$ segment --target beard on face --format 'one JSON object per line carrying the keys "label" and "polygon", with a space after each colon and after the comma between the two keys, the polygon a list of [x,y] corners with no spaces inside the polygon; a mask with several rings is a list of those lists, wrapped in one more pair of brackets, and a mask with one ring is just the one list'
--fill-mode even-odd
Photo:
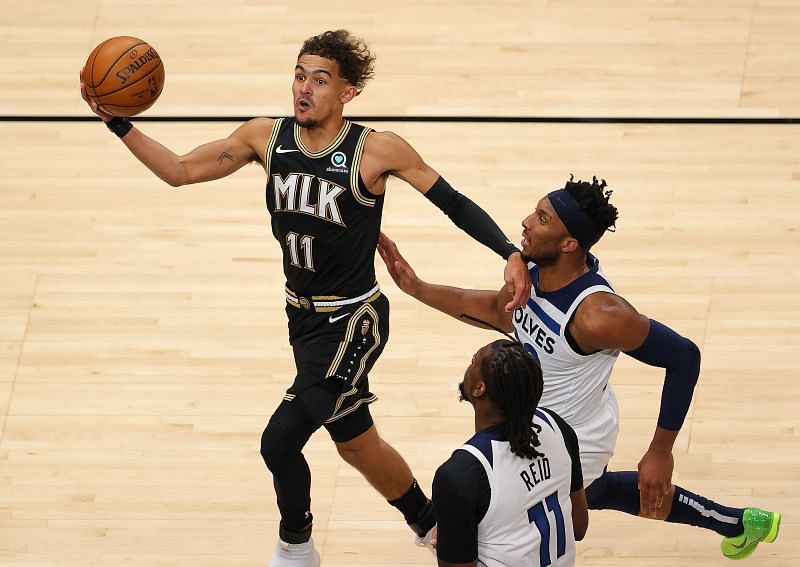
{"label": "beard on face", "polygon": [[555,264],[559,257],[559,251],[545,251],[538,253],[534,253],[526,257],[540,266],[549,266]]}
{"label": "beard on face", "polygon": [[313,119],[306,119],[301,121],[301,120],[296,119],[296,123],[302,128],[311,129],[317,126],[318,125],[318,121]]}
{"label": "beard on face", "polygon": [[458,384],[459,396],[458,398],[459,402],[468,401],[467,395],[466,395],[463,381]]}

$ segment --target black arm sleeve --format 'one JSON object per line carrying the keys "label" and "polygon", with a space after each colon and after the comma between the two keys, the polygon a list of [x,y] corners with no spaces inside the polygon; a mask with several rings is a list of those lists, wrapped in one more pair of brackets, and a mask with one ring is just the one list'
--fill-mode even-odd
{"label": "black arm sleeve", "polygon": [[561,417],[551,410],[546,408],[538,408],[544,411],[554,419],[562,433],[566,446],[572,462],[572,475],[570,492],[574,492],[583,488],[583,481],[582,468],[580,460],[579,446],[577,436],[573,429]]}
{"label": "black arm sleeve", "polygon": [[455,224],[476,240],[497,253],[505,259],[515,252],[519,251],[506,237],[498,226],[486,212],[467,197],[456,191],[440,176],[434,184],[424,195],[447,215]]}
{"label": "black arm sleeve", "polygon": [[477,534],[478,524],[484,517],[489,506],[491,491],[483,465],[469,452],[457,449],[450,458],[436,472],[432,487],[432,499],[436,515],[438,528],[437,539],[437,557],[450,563],[467,563],[477,560],[478,554]]}

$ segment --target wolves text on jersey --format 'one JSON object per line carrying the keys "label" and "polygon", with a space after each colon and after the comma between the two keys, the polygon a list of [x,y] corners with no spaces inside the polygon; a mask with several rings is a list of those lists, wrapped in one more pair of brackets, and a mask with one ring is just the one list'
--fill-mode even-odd
{"label": "wolves text on jersey", "polygon": [[[306,214],[344,226],[345,225],[336,199],[346,191],[343,187],[324,179],[318,178],[314,175],[301,173],[291,173],[284,179],[280,174],[274,174],[273,179],[275,202],[275,212],[296,212]],[[316,189],[317,197],[316,202],[311,201],[312,189]]]}
{"label": "wolves text on jersey", "polygon": [[519,326],[522,330],[526,332],[536,345],[543,349],[546,354],[553,354],[556,339],[548,335],[547,331],[540,326],[539,323],[535,322],[528,312],[522,308],[519,308],[514,311],[514,323]]}

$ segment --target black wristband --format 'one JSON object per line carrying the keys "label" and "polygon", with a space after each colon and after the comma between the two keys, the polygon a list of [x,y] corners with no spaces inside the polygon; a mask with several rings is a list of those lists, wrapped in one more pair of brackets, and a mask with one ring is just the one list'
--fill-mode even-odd
{"label": "black wristband", "polygon": [[105,123],[108,129],[116,135],[117,137],[122,138],[134,127],[132,123],[127,117],[115,117]]}

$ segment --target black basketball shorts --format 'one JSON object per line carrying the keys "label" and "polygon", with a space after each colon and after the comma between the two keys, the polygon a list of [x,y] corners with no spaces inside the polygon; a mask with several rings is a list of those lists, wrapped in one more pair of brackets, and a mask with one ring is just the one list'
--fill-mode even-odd
{"label": "black basketball shorts", "polygon": [[[389,301],[381,294],[371,301],[347,305],[330,312],[319,312],[287,305],[290,334],[297,372],[294,382],[285,394],[284,399],[293,403],[300,403],[319,426],[325,426],[337,442],[337,437],[348,437],[347,417],[362,424],[369,419],[369,426],[355,426],[366,431],[372,423],[366,406],[378,398],[369,391],[368,374],[385,347],[389,334]],[[359,430],[353,437],[364,432]]]}

